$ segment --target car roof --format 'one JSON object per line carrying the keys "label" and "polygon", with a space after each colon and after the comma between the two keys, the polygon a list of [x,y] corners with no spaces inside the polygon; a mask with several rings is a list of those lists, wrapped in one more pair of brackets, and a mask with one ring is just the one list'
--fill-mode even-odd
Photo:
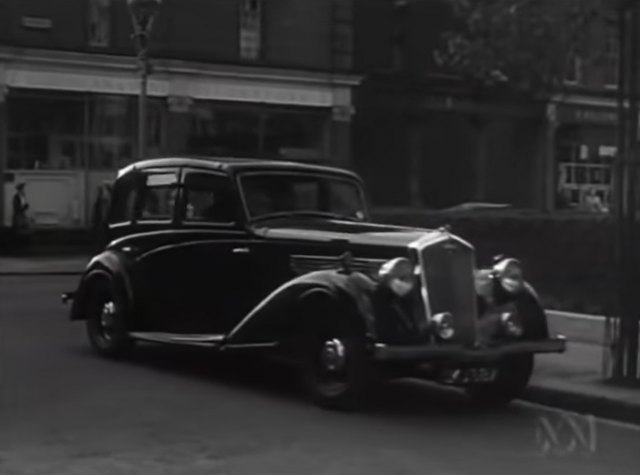
{"label": "car roof", "polygon": [[174,156],[170,157],[152,158],[135,162],[119,170],[118,178],[133,171],[153,168],[176,167],[190,167],[214,170],[221,170],[233,173],[234,172],[253,170],[258,171],[284,171],[317,172],[346,175],[354,179],[361,180],[358,175],[350,171],[335,167],[289,161],[252,158],[217,157],[193,156]]}

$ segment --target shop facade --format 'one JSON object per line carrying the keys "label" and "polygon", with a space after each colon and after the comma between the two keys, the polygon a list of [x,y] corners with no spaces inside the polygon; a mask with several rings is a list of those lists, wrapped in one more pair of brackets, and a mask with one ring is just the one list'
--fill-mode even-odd
{"label": "shop facade", "polygon": [[597,195],[604,209],[609,209],[612,203],[613,171],[614,159],[617,153],[617,111],[615,101],[611,99],[569,97],[549,106],[549,116],[551,129],[549,167],[550,172],[549,181],[555,185],[554,194],[553,208],[557,210],[566,210],[573,209],[585,212],[589,207],[589,196]]}
{"label": "shop facade", "polygon": [[385,207],[410,207],[418,209],[443,209],[471,202],[485,202],[505,204],[521,208],[534,208],[540,201],[540,174],[538,163],[544,127],[544,109],[540,104],[501,100],[481,100],[468,93],[457,91],[448,85],[426,84],[412,90],[401,82],[381,81],[364,83],[357,92],[357,115],[354,121],[354,156],[360,172],[370,186],[373,203]]}
{"label": "shop facade", "polygon": [[[11,201],[17,183],[25,182],[33,221],[36,227],[86,228],[91,222],[91,209],[100,184],[113,179],[118,169],[135,159],[137,138],[136,109],[140,85],[132,58],[90,54],[30,51],[17,57],[7,52],[0,54],[0,173],[3,185],[0,210],[5,227],[11,223]],[[359,81],[353,77],[253,67],[225,67],[168,60],[154,62],[154,74],[150,77],[147,119],[147,149],[150,156],[188,154],[310,161],[350,167],[351,90]]]}

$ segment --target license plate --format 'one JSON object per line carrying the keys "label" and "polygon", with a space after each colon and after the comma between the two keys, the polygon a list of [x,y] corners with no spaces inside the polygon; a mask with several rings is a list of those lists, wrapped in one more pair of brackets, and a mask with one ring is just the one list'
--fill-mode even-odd
{"label": "license plate", "polygon": [[488,383],[494,381],[497,373],[495,368],[461,368],[457,369],[451,369],[444,372],[443,379],[444,384],[452,384],[459,385],[481,383]]}
{"label": "license plate", "polygon": [[469,380],[463,381],[466,383],[488,383],[494,381],[496,378],[497,371],[493,368],[469,368],[462,371]]}

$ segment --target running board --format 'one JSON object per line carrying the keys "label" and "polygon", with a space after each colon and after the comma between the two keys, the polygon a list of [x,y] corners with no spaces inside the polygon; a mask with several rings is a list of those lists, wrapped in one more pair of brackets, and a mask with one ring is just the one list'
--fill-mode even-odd
{"label": "running board", "polygon": [[149,342],[167,344],[173,344],[204,347],[213,348],[220,347],[224,340],[224,335],[210,334],[182,334],[155,332],[133,332],[128,335],[134,339]]}

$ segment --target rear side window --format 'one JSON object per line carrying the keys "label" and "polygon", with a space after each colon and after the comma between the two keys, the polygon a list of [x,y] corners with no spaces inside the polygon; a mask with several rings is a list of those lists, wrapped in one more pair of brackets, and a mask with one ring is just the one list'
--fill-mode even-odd
{"label": "rear side window", "polygon": [[109,213],[107,221],[111,224],[125,223],[133,221],[135,214],[136,199],[138,194],[136,184],[137,182],[134,176],[128,176],[118,181],[114,184]]}
{"label": "rear side window", "polygon": [[138,221],[170,221],[173,219],[178,187],[178,181],[177,172],[173,171],[172,172],[152,173],[146,176],[145,184],[142,190],[137,218]]}
{"label": "rear side window", "polygon": [[236,222],[237,202],[231,184],[230,178],[226,175],[202,172],[188,172],[184,180],[184,198],[180,212],[185,222],[195,222],[225,224]]}

